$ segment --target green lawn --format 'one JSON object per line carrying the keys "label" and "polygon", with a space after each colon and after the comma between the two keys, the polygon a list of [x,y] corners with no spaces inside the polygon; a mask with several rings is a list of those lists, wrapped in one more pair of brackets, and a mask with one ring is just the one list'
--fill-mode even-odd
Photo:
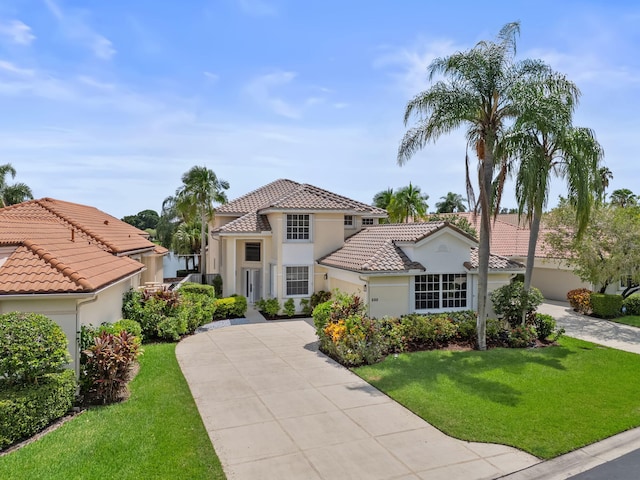
{"label": "green lawn", "polygon": [[131,397],[124,403],[91,409],[35,442],[17,451],[0,458],[0,479],[54,480],[89,479],[225,479],[224,473],[217,458],[175,357],[175,344],[154,344],[144,346],[145,354],[140,358],[141,370],[131,384]]}
{"label": "green lawn", "polygon": [[495,349],[484,352],[428,351],[389,357],[379,364],[353,369],[357,374],[447,434],[465,440],[511,445],[541,458],[551,458],[634,427],[640,426],[640,356],[565,337],[560,340],[560,346],[537,349]]}
{"label": "green lawn", "polygon": [[613,322],[620,323],[636,327],[640,327],[640,316],[637,316],[630,315],[621,317],[613,319],[612,320]]}

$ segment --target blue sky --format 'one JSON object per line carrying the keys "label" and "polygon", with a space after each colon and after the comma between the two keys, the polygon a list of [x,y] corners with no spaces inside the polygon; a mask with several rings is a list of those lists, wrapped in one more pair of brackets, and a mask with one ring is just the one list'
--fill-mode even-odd
{"label": "blue sky", "polygon": [[[541,58],[578,84],[583,94],[575,116],[576,125],[593,128],[605,151],[605,163],[615,174],[609,189],[628,188],[640,194],[637,154],[640,128],[640,6],[621,1],[453,2],[399,1],[189,0],[175,1],[1,0],[0,15],[0,163],[12,163],[19,173],[15,179],[31,186],[37,199],[45,196],[92,205],[118,217],[149,208],[159,210],[163,199],[179,187],[181,175],[193,165],[206,165],[231,184],[228,196],[234,198],[280,177],[308,183],[369,203],[376,192],[413,183],[429,194],[431,207],[449,191],[464,193],[464,134],[449,134],[420,152],[404,168],[396,165],[397,146],[405,130],[402,120],[406,101],[429,85],[424,71],[433,58],[470,48],[482,39],[491,40],[506,22],[521,21],[518,58]],[[561,182],[553,183],[552,204],[563,191]],[[510,190],[502,205],[516,206]]]}

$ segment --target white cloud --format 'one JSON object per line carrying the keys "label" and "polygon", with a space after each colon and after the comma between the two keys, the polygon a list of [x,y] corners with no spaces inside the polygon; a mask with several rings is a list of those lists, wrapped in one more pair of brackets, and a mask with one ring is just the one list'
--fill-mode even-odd
{"label": "white cloud", "polygon": [[247,93],[258,103],[271,109],[276,114],[290,118],[299,118],[301,114],[300,110],[272,92],[277,88],[288,85],[293,81],[297,74],[294,72],[280,71],[274,73],[262,75],[252,80],[246,87]]}
{"label": "white cloud", "polygon": [[12,43],[22,45],[30,45],[36,38],[29,26],[18,20],[13,20],[6,23],[0,23],[0,35],[7,36]]}
{"label": "white cloud", "polygon": [[35,71],[31,69],[26,69],[18,66],[11,62],[0,60],[0,70],[10,73],[10,74],[25,77],[32,77],[35,75]]}
{"label": "white cloud", "polygon": [[428,85],[427,68],[435,58],[446,56],[465,49],[448,40],[438,40],[436,41],[419,41],[417,45],[412,47],[392,48],[384,48],[385,52],[375,60],[373,66],[377,68],[391,70],[391,76],[405,93],[412,96],[424,90]]}
{"label": "white cloud", "polygon": [[270,3],[263,0],[238,0],[238,4],[243,11],[248,14],[256,16],[273,16],[277,15],[277,10],[275,6]]}
{"label": "white cloud", "polygon": [[109,60],[117,53],[111,41],[102,35],[94,31],[85,20],[86,12],[78,11],[66,12],[53,0],[43,0],[48,10],[56,19],[60,25],[64,34],[69,38],[77,42],[83,46],[87,46],[97,58],[104,60]]}
{"label": "white cloud", "polygon": [[206,72],[203,72],[204,76],[211,82],[217,82],[219,79],[221,77],[217,74],[208,71],[204,71]]}
{"label": "white cloud", "polygon": [[84,84],[97,89],[101,90],[112,91],[116,88],[114,84],[100,81],[92,77],[84,75],[78,76],[78,81]]}

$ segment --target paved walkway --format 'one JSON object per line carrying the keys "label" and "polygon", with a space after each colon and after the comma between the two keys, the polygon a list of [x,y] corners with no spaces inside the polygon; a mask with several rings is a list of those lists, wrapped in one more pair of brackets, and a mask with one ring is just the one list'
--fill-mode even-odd
{"label": "paved walkway", "polygon": [[386,480],[431,479],[493,479],[540,462],[537,458],[515,449],[500,445],[464,442],[447,436],[318,351],[314,329],[304,320],[266,323],[249,313],[247,323],[211,330],[191,336],[178,344],[176,353],[209,435],[229,480],[346,479]]}

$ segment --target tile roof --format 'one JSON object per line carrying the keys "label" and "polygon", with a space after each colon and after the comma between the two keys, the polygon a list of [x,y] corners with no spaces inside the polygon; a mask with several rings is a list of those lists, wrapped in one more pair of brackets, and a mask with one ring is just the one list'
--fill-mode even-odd
{"label": "tile roof", "polygon": [[[319,264],[353,271],[366,272],[399,272],[418,269],[424,271],[425,266],[408,258],[398,243],[415,243],[448,226],[445,222],[423,222],[421,223],[389,224],[382,224],[369,227],[359,232],[346,240],[344,246],[319,260]],[[457,228],[449,226],[462,233]]]}
{"label": "tile roof", "polygon": [[[489,263],[489,270],[513,270],[522,271],[525,267],[520,263],[499,255],[494,254],[490,254]],[[470,261],[468,262],[464,262],[465,267],[470,270],[474,270],[478,268],[478,249],[472,247]]]}
{"label": "tile roof", "polygon": [[[518,222],[517,215],[509,214],[498,215],[494,222],[492,219],[491,252],[495,254],[507,257],[526,257],[528,253],[528,245],[530,234],[529,224],[525,220]],[[541,228],[536,247],[536,257],[547,257],[548,249],[544,241],[545,234],[548,230]],[[479,234],[480,228],[481,216],[470,213],[456,213],[455,215],[466,218],[476,230]]]}
{"label": "tile roof", "polygon": [[[223,232],[254,232],[270,230],[269,223],[262,214],[269,210],[301,210],[348,211],[382,217],[387,217],[386,211],[345,197],[308,184],[302,184],[286,179],[280,179],[251,192],[216,209],[216,214],[224,216],[241,216],[238,220],[223,225],[216,231]],[[248,213],[253,216],[244,218]]]}
{"label": "tile roof", "polygon": [[127,252],[146,250],[162,254],[164,250],[145,239],[141,231],[92,207],[49,199],[40,199],[0,209],[0,247],[4,247],[0,264],[0,294],[60,293],[91,292],[145,268],[142,264],[126,256]]}

